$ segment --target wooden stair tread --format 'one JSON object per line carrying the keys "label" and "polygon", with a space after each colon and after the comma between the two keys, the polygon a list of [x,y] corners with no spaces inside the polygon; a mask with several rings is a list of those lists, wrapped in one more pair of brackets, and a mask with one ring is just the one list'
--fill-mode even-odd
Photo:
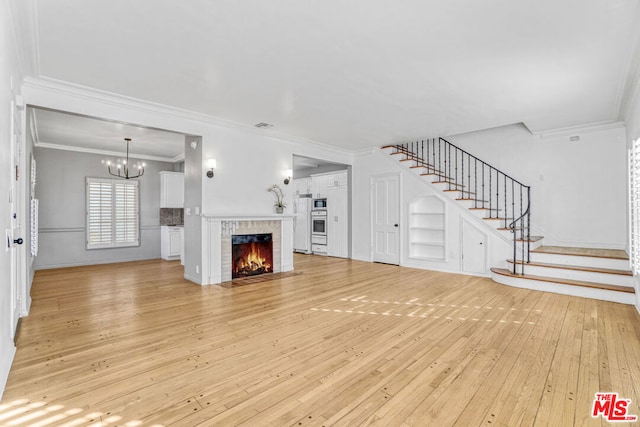
{"label": "wooden stair tread", "polygon": [[446,189],[441,191],[446,192],[460,192],[463,194],[471,195],[475,195],[476,193],[464,190],[458,189]]}
{"label": "wooden stair tread", "polygon": [[530,252],[541,253],[575,256],[593,257],[602,258],[629,260],[629,258],[626,252],[622,250],[601,249],[591,248],[579,248],[555,246],[542,246]]}
{"label": "wooden stair tread", "polygon": [[551,277],[530,275],[526,274],[525,275],[515,274],[507,269],[499,268],[491,268],[491,272],[505,276],[529,280],[534,280],[567,285],[584,287],[628,293],[636,293],[633,287],[624,286],[590,282],[568,279]]}
{"label": "wooden stair tread", "polygon": [[477,199],[469,198],[457,198],[454,200],[459,201],[471,201],[479,203],[477,204],[482,204],[482,202],[487,203],[489,203],[490,202],[485,200],[485,201]]}
{"label": "wooden stair tread", "polygon": [[529,236],[529,238],[527,239],[523,239],[521,238],[515,240],[518,242],[536,242],[543,239],[543,236]]}
{"label": "wooden stair tread", "polygon": [[[620,275],[627,276],[633,276],[633,272],[629,270],[625,270],[602,268],[598,267],[586,266],[580,266],[561,264],[550,263],[534,262],[530,262],[525,264],[524,262],[525,266],[534,266],[569,270],[590,272]],[[506,261],[513,264],[515,260],[509,259]],[[524,261],[517,261],[517,264],[523,264]]]}

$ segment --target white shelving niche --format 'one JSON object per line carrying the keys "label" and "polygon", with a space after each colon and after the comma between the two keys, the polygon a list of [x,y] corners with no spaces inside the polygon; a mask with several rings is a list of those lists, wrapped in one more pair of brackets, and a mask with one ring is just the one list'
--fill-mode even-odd
{"label": "white shelving niche", "polygon": [[422,196],[412,201],[409,206],[409,237],[410,247],[409,256],[414,259],[444,261],[446,260],[446,219],[445,204],[442,200],[435,196]]}

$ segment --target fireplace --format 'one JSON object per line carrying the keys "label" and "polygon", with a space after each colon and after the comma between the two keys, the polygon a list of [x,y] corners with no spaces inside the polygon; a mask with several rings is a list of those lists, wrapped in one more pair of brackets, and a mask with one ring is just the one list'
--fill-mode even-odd
{"label": "fireplace", "polygon": [[273,251],[272,234],[258,234],[236,235],[232,235],[232,279],[239,278],[274,272],[273,271]]}

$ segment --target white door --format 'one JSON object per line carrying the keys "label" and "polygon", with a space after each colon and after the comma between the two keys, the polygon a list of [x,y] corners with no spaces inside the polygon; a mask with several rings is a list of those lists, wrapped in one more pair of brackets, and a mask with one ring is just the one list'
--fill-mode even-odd
{"label": "white door", "polygon": [[461,229],[462,239],[462,271],[467,273],[476,274],[486,274],[487,256],[487,235],[475,226],[466,220],[462,219]]}
{"label": "white door", "polygon": [[12,101],[11,112],[11,164],[9,170],[11,184],[9,197],[10,221],[11,227],[7,234],[7,239],[11,254],[11,337],[14,337],[19,318],[26,307],[24,303],[26,298],[26,256],[24,240],[25,236],[25,207],[23,202],[25,195],[24,177],[27,175],[23,160],[23,106]]}
{"label": "white door", "polygon": [[372,202],[372,258],[374,262],[379,262],[399,265],[400,259],[400,226],[399,228],[400,207],[399,190],[400,192],[399,175],[382,175],[372,177],[372,192],[371,196]]}

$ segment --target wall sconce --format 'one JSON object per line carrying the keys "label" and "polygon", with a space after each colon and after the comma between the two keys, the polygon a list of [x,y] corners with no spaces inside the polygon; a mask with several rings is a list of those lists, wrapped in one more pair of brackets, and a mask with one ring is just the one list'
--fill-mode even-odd
{"label": "wall sconce", "polygon": [[285,186],[286,184],[287,186],[292,178],[292,171],[291,169],[287,169],[285,172],[285,177],[284,182]]}
{"label": "wall sconce", "polygon": [[216,159],[211,158],[207,160],[207,165],[209,169],[206,173],[206,176],[209,178],[213,178],[214,174],[214,169],[218,168],[217,167],[217,163]]}

